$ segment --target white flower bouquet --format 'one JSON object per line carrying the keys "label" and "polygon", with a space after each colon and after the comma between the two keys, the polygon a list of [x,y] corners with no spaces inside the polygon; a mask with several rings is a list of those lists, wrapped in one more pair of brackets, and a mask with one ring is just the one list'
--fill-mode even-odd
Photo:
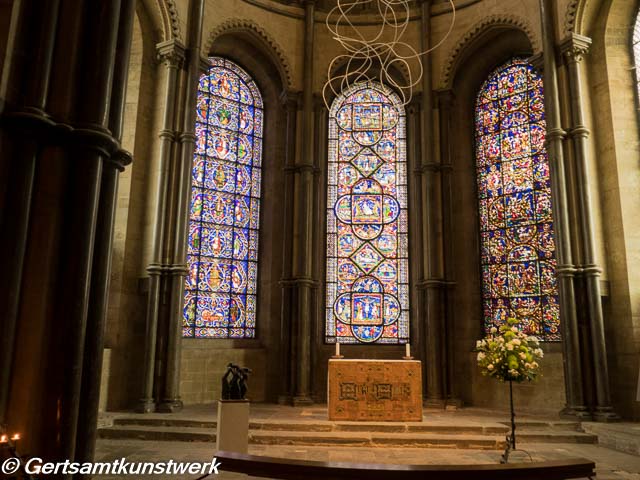
{"label": "white flower bouquet", "polygon": [[539,362],[544,356],[543,352],[536,337],[526,335],[517,328],[517,319],[509,318],[506,323],[498,328],[492,327],[490,331],[490,335],[476,343],[477,361],[483,375],[489,376],[504,382],[509,381],[518,382],[535,380],[539,374]]}

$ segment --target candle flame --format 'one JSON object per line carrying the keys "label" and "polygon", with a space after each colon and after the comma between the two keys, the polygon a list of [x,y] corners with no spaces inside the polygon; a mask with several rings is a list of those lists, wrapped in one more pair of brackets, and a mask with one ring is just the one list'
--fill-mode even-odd
{"label": "candle flame", "polygon": [[8,441],[8,437],[7,435],[3,435],[1,436],[0,437],[0,443],[7,443]]}
{"label": "candle flame", "polygon": [[11,438],[11,440],[15,441],[20,440],[20,434],[18,433],[14,433],[14,434]]}

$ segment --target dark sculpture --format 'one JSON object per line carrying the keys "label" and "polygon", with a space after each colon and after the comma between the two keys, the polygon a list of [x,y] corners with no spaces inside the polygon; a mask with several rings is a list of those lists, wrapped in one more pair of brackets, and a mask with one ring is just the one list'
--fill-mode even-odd
{"label": "dark sculpture", "polygon": [[245,396],[247,391],[247,386],[246,382],[250,373],[253,373],[250,369],[229,363],[227,366],[227,370],[222,379],[222,400],[245,400]]}

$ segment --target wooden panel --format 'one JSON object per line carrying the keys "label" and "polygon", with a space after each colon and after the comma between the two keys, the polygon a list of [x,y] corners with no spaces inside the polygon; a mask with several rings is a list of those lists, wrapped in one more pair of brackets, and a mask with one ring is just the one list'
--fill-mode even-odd
{"label": "wooden panel", "polygon": [[330,359],[329,363],[328,378],[328,411],[330,420],[366,421],[422,421],[422,380],[421,361],[345,360]]}

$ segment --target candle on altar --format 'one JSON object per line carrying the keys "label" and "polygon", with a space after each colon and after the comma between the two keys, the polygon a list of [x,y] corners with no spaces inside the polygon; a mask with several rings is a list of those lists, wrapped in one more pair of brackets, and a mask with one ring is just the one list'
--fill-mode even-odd
{"label": "candle on altar", "polygon": [[336,342],[336,346],[335,355],[336,357],[340,356],[340,343],[338,342]]}
{"label": "candle on altar", "polygon": [[410,344],[408,343],[406,344],[405,345],[405,355],[406,357],[410,357]]}
{"label": "candle on altar", "polygon": [[19,433],[15,433],[11,438],[12,441],[15,441],[20,440],[20,435]]}

